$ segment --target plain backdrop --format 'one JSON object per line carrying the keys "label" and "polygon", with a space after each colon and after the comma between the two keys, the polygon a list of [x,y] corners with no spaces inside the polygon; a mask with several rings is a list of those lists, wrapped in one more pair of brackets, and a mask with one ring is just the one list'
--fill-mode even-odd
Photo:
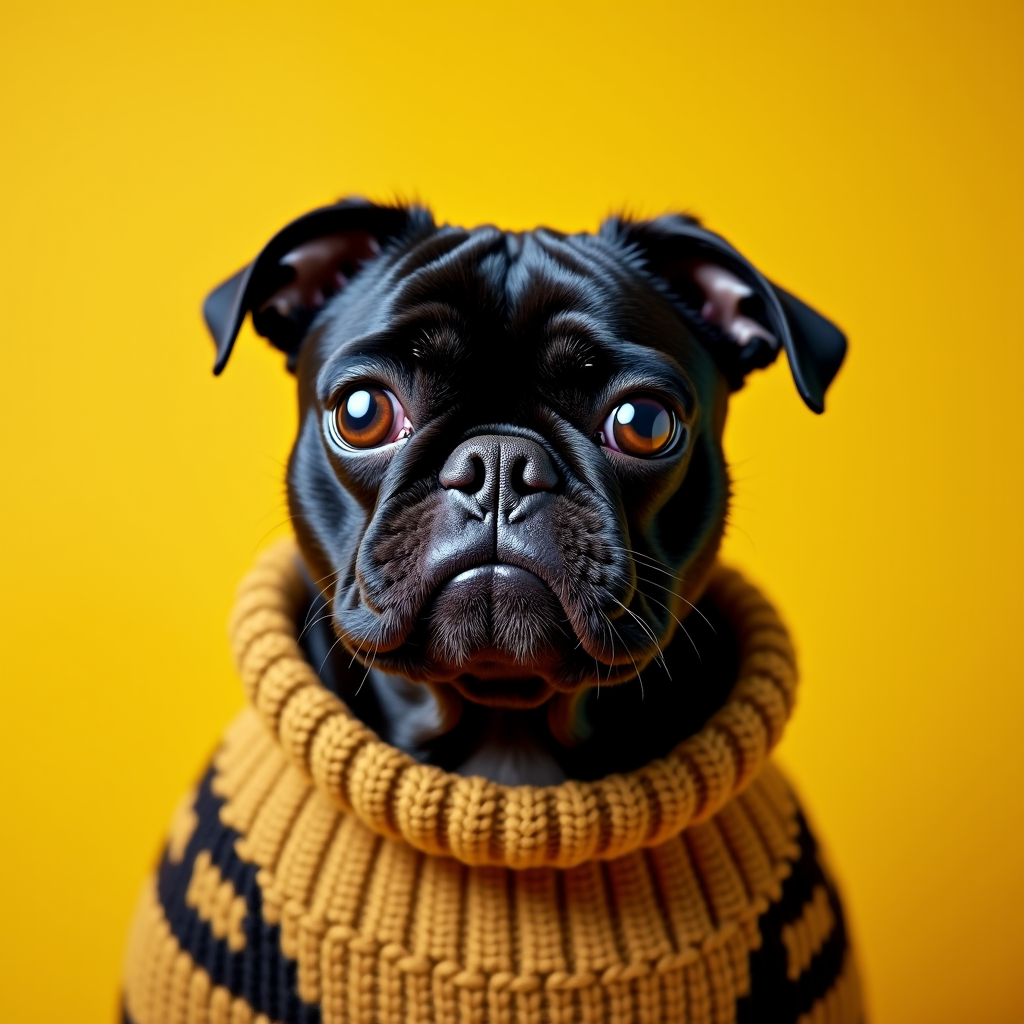
{"label": "plain backdrop", "polygon": [[801,704],[779,755],[805,799],[845,890],[874,1021],[881,1024],[1008,1023],[1024,1020],[1024,667],[1022,663],[1022,284],[1024,268],[1024,5],[1008,3],[308,3],[15,3],[0,3],[1,696],[0,713],[0,1020],[5,1024],[89,1024],[114,1018],[125,927],[174,805],[201,768],[243,697],[229,659],[224,626],[237,582],[259,549],[288,529],[281,479],[295,420],[293,386],[280,357],[246,327],[227,372],[217,380],[198,308],[205,291],[242,265],[289,218],[343,194],[420,197],[443,221],[590,230],[611,210],[696,212],[774,279],[836,319],[850,335],[851,352],[819,419],[801,405],[784,361],[756,376],[733,400],[726,443],[737,481],[734,517],[723,555],[767,588],[794,630],[802,665]]}

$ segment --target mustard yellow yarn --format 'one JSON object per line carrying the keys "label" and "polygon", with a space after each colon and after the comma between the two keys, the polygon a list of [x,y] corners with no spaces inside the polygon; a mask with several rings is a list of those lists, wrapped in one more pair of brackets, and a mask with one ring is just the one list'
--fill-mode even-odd
{"label": "mustard yellow yarn", "polygon": [[739,677],[727,704],[695,735],[683,742],[669,755],[633,772],[589,783],[569,782],[554,787],[504,786],[479,778],[463,778],[423,764],[381,741],[323,686],[296,643],[296,619],[305,594],[290,544],[268,552],[242,586],[230,627],[236,663],[252,704],[290,761],[338,804],[380,835],[403,840],[426,853],[453,856],[467,864],[492,864],[515,868],[546,866],[567,868],[593,858],[612,859],[641,847],[658,845],[688,826],[707,819],[750,783],[779,739],[791,711],[796,684],[794,656],[788,634],[771,605],[735,572],[719,568],[710,582],[711,597],[732,620],[741,645]]}
{"label": "mustard yellow yarn", "polygon": [[[792,709],[797,676],[789,637],[770,604],[735,572],[719,569],[711,580],[711,598],[731,621],[740,645],[740,675],[725,707],[668,756],[629,773],[550,787],[508,787],[427,767],[381,741],[322,686],[297,646],[295,625],[304,596],[292,546],[270,551],[242,584],[231,628],[235,657],[252,704],[228,730],[213,763],[210,786],[239,865],[254,865],[260,921],[249,920],[255,906],[212,861],[225,854],[196,849],[198,816],[187,799],[172,823],[166,863],[189,873],[183,901],[215,941],[242,958],[252,927],[271,928],[281,956],[294,963],[296,997],[325,1024],[421,1023],[426,1024],[726,1024],[736,1019],[737,1002],[751,993],[750,955],[763,944],[759,923],[779,899],[798,859],[806,856],[799,808],[787,784],[767,759]],[[156,885],[143,892],[126,963],[126,1012],[132,1024],[267,1024],[272,1020],[211,976],[175,935]],[[824,876],[778,935],[788,977],[799,983],[838,928]],[[843,946],[839,968],[799,1022],[854,1024],[860,1020],[859,992],[853,955]]]}

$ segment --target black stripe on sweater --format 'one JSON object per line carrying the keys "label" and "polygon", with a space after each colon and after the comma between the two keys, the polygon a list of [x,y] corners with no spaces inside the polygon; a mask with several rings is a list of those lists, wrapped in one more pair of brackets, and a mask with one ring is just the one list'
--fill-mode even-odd
{"label": "black stripe on sweater", "polygon": [[[227,988],[233,995],[242,997],[255,1011],[284,1024],[321,1024],[320,1005],[304,1003],[297,993],[297,963],[280,952],[280,925],[269,925],[263,920],[261,894],[256,878],[258,867],[240,860],[234,847],[241,834],[221,823],[219,814],[224,802],[212,792],[213,769],[202,778],[193,808],[199,820],[179,863],[172,862],[165,851],[158,869],[158,895],[171,931],[183,949],[209,973],[212,983]],[[196,910],[186,904],[186,896],[197,855],[208,850],[223,879],[231,881],[236,893],[244,898],[248,910],[243,925],[246,942],[244,950],[232,952],[226,940],[215,937],[208,922],[201,920]]]}
{"label": "black stripe on sweater", "polygon": [[[841,905],[835,888],[823,869],[817,855],[817,845],[802,814],[797,817],[800,830],[798,838],[800,853],[782,887],[782,896],[758,921],[763,944],[750,955],[751,992],[737,1002],[737,1024],[793,1024],[833,987],[840,978],[848,948],[848,939]],[[795,981],[787,978],[788,952],[782,937],[784,927],[800,919],[817,886],[825,887],[835,924],[831,931],[804,971]]]}

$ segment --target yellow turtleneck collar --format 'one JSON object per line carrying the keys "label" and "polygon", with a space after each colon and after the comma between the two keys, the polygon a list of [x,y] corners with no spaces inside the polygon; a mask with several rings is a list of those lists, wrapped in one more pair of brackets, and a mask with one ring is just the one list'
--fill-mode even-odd
{"label": "yellow turtleneck collar", "polygon": [[551,787],[504,786],[480,777],[462,777],[422,763],[382,741],[324,686],[303,656],[296,637],[296,621],[306,595],[293,543],[285,543],[266,553],[241,585],[230,628],[235,658],[252,706],[289,761],[328,798],[380,835],[403,840],[424,853],[451,856],[469,865],[568,868],[593,859],[607,860],[663,843],[689,826],[708,819],[751,782],[780,738],[793,705],[797,677],[791,641],[772,605],[735,571],[719,567],[710,580],[708,595],[731,623],[739,645],[739,673],[728,699],[703,727],[666,755],[635,770],[589,782],[569,781]]}

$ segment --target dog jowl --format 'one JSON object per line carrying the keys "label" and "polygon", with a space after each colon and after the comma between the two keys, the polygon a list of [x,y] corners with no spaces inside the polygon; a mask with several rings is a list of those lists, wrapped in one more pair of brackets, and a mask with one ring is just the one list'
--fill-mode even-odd
{"label": "dog jowl", "polygon": [[[611,218],[594,235],[437,226],[426,210],[347,200],[295,220],[270,241],[254,262],[211,294],[204,310],[224,369],[242,321],[251,312],[256,330],[285,352],[298,381],[300,425],[288,468],[288,498],[312,594],[306,641],[328,684],[389,739],[425,760],[509,782],[547,782],[627,768],[667,749],[701,724],[728,690],[730,647],[700,599],[724,530],[730,489],[721,441],[730,392],[785,349],[798,391],[816,413],[845,353],[845,338],[831,323],[765,278],[727,242],[680,214],[643,222]],[[601,722],[615,722],[615,744],[603,740]]]}

